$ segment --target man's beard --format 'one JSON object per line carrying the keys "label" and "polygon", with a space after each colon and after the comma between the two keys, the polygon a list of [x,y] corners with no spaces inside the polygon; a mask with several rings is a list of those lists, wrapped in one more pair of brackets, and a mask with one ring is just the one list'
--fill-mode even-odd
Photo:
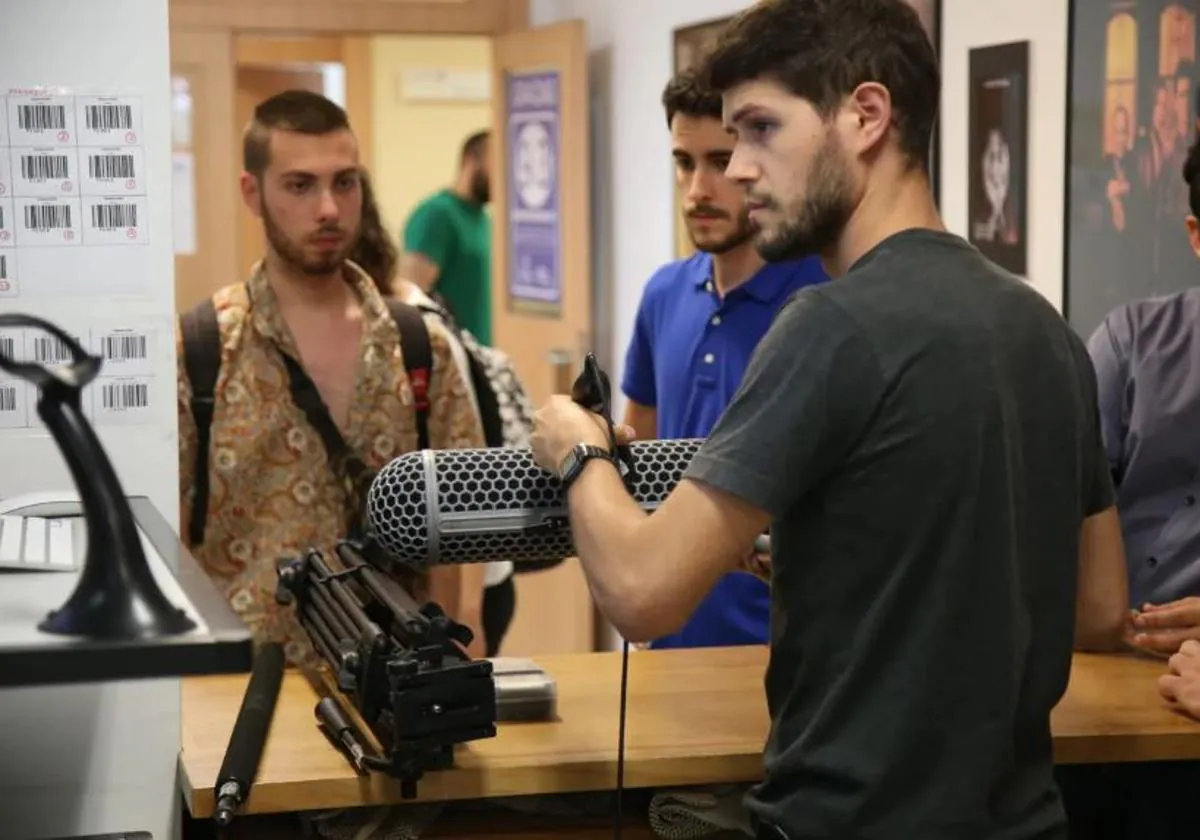
{"label": "man's beard", "polygon": [[[757,228],[751,222],[747,211],[743,210],[738,216],[735,230],[720,240],[704,242],[700,241],[693,232],[689,231],[689,236],[694,246],[700,251],[714,255],[721,255],[733,250],[751,240],[757,232]],[[704,210],[704,208],[697,208],[697,210]]]}
{"label": "man's beard", "polygon": [[[756,248],[760,256],[768,262],[791,260],[827,253],[835,247],[854,210],[854,186],[840,146],[831,132],[826,134],[811,164],[806,192],[802,199],[786,207],[786,216],[778,228],[760,233],[756,241]],[[768,206],[776,210],[781,206],[771,201]]]}
{"label": "man's beard", "polygon": [[[287,237],[275,222],[265,204],[262,209],[262,215],[266,237],[269,243],[282,262],[301,273],[311,276],[326,276],[340,269],[346,261],[358,242],[358,230],[346,237],[341,248],[327,253],[318,258],[311,258],[306,255],[302,246]],[[317,231],[315,235],[345,233],[337,226],[326,226]]]}
{"label": "man's beard", "polygon": [[470,184],[470,195],[473,200],[482,205],[487,204],[490,200],[490,184],[487,174],[481,171],[476,171],[472,177]]}

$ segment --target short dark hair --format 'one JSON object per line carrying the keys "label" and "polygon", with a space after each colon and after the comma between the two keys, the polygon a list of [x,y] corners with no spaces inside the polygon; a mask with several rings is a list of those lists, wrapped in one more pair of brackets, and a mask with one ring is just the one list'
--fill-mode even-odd
{"label": "short dark hair", "polygon": [[461,148],[460,159],[460,163],[465,163],[469,160],[479,160],[483,157],[484,150],[490,134],[489,130],[483,130],[470,135],[464,142]]}
{"label": "short dark hair", "polygon": [[739,84],[765,78],[783,85],[794,95],[809,101],[822,117],[827,117],[863,82],[878,82],[889,89],[902,150],[921,168],[927,169],[932,133],[937,114],[941,83],[935,50],[915,10],[904,0],[762,0],[735,16],[723,30],[704,64],[703,73],[708,86],[722,93]]}
{"label": "short dark hair", "polygon": [[1182,178],[1188,186],[1188,202],[1190,211],[1193,216],[1200,218],[1200,135],[1196,135],[1188,151],[1182,170]]}
{"label": "short dark hair", "polygon": [[277,130],[319,136],[351,128],[345,110],[323,95],[305,90],[287,90],[271,97],[258,104],[243,136],[243,167],[245,171],[260,177],[270,163],[270,132]]}
{"label": "short dark hair", "polygon": [[684,70],[669,81],[663,91],[661,100],[665,111],[667,124],[669,128],[675,115],[682,114],[692,117],[709,117],[722,120],[722,102],[720,94],[705,86],[701,77],[695,70]]}

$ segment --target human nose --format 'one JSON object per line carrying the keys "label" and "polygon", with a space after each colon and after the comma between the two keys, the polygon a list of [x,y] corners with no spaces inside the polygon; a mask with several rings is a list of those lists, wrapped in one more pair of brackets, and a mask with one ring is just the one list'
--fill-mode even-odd
{"label": "human nose", "polygon": [[742,144],[738,143],[734,148],[724,172],[725,177],[744,186],[756,181],[760,175],[759,170]]}
{"label": "human nose", "polygon": [[704,167],[697,167],[692,173],[688,183],[687,198],[691,203],[700,203],[711,199],[713,195],[713,175]]}
{"label": "human nose", "polygon": [[319,193],[318,204],[318,217],[322,221],[336,220],[340,214],[339,206],[334,195],[332,188],[322,188]]}

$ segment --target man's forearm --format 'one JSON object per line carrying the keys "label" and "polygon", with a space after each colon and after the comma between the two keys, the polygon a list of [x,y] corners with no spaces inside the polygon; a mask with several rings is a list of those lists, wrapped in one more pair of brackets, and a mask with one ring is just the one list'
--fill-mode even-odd
{"label": "man's forearm", "polygon": [[646,605],[656,600],[655,574],[657,567],[642,539],[648,517],[629,494],[615,465],[597,459],[587,465],[571,487],[568,494],[572,533],[576,550],[598,608],[624,636],[655,635],[638,632],[646,617]]}

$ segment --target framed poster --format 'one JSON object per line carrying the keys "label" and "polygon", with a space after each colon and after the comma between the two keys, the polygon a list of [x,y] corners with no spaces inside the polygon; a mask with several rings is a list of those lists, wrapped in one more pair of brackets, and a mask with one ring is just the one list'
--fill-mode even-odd
{"label": "framed poster", "polygon": [[509,269],[508,304],[515,310],[557,315],[562,305],[562,280],[559,146],[561,122],[561,87],[558,71],[550,71],[508,74],[507,83],[507,135],[509,189],[507,226]]}
{"label": "framed poster", "polygon": [[[672,61],[673,73],[679,73],[697,64],[704,54],[715,42],[721,31],[733,16],[726,16],[680,27],[673,31],[672,48]],[[941,0],[908,0],[909,4],[915,8],[932,42],[935,52],[940,55]],[[682,197],[675,188],[674,210],[675,258],[681,259],[691,255],[695,249],[688,236],[686,227],[683,223]],[[930,178],[935,200],[939,198],[940,180],[940,159],[937,124],[931,139],[930,162]]]}
{"label": "framed poster", "polygon": [[969,53],[968,184],[969,240],[987,257],[1014,274],[1024,277],[1027,271],[1028,118],[1029,42],[1025,41],[972,49]]}
{"label": "framed poster", "polygon": [[1196,127],[1197,0],[1072,0],[1069,23],[1070,44],[1067,121],[1065,279],[1063,293],[1064,313],[1078,332],[1088,337],[1114,307],[1132,300],[1175,292],[1195,285],[1197,259],[1188,242],[1184,221],[1190,210],[1182,169]]}

